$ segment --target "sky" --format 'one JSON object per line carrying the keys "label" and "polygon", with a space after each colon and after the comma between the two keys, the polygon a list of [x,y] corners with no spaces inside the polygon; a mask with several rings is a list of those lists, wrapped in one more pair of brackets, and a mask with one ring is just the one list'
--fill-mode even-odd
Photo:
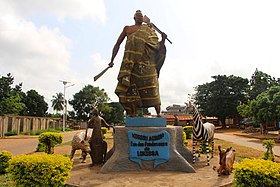
{"label": "sky", "polygon": [[[117,82],[117,77],[122,58],[125,40],[122,44],[114,61],[115,65],[96,81],[92,78],[105,69],[110,61],[113,47],[125,25],[134,25],[133,17],[136,10],[141,10],[143,15],[147,15],[158,28],[167,34],[172,44],[166,41],[167,55],[159,77],[159,83],[162,106],[162,110],[171,105],[175,104],[184,105],[188,98],[188,94],[195,93],[194,87],[213,81],[211,76],[218,75],[234,75],[249,79],[256,69],[276,78],[280,78],[280,1],[266,0],[237,0],[233,1],[227,0],[172,0],[85,0],[0,0],[0,76],[5,76],[10,72],[15,79],[14,84],[24,83],[22,87],[24,92],[33,89],[44,97],[49,106],[48,112],[54,112],[51,108],[51,100],[56,93],[65,91],[61,81],[68,81],[65,93],[66,99],[72,99],[74,94],[80,91],[87,85],[97,86],[105,91],[110,97],[110,102],[117,102],[118,98],[114,92]],[[154,109],[150,109],[151,113],[155,113]]]}

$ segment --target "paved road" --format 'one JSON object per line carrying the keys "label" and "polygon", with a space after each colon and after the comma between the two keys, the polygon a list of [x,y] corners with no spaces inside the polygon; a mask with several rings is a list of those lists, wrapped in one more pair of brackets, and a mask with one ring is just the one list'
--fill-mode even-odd
{"label": "paved road", "polygon": [[[215,138],[227,141],[232,142],[236,144],[245,146],[250,147],[254,149],[262,151],[266,151],[266,150],[262,145],[262,141],[258,139],[250,138],[239,136],[222,133],[215,133]],[[280,156],[280,145],[275,145],[273,149],[273,153],[278,156]]]}
{"label": "paved road", "polygon": [[[1,139],[0,140],[0,151],[2,150],[6,150],[10,152],[15,156],[19,156],[18,155],[31,153],[35,151],[38,143],[38,136],[11,136],[13,137],[9,137]],[[64,137],[63,143],[64,142],[66,142],[71,141],[74,135],[77,131],[72,131],[70,132],[66,132],[62,133]]]}

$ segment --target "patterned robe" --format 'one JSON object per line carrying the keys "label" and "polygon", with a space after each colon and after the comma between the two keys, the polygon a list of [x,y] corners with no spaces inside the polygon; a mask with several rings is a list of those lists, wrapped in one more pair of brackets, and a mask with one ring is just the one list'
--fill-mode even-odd
{"label": "patterned robe", "polygon": [[159,90],[158,78],[160,69],[165,59],[166,49],[164,46],[160,52],[159,49],[159,43],[158,38],[155,32],[152,28],[147,25],[141,25],[137,31],[129,35],[126,42],[125,48],[124,55],[118,77],[118,84],[114,92],[118,95],[120,103],[122,104],[125,110],[129,113],[131,104],[136,105],[136,107],[150,107],[155,106],[161,104]]}

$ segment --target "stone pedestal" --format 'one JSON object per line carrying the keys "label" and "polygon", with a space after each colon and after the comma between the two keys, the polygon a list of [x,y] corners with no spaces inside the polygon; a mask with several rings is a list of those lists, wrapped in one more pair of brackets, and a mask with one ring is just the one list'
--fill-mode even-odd
{"label": "stone pedestal", "polygon": [[[112,155],[103,166],[101,169],[102,173],[122,171],[150,170],[161,171],[179,171],[191,173],[195,172],[194,168],[188,163],[192,161],[192,154],[189,150],[185,148],[183,144],[182,133],[182,127],[173,127],[175,126],[169,127],[125,127],[119,126],[115,128],[114,141],[114,146],[110,152],[113,152]],[[137,163],[130,160],[129,155],[130,147],[128,137],[128,131],[135,130],[144,133],[156,133],[160,131],[164,130],[168,132],[170,136],[170,140],[169,159],[167,162],[160,164],[154,168],[154,161],[147,161],[143,160],[141,165],[137,164]]]}

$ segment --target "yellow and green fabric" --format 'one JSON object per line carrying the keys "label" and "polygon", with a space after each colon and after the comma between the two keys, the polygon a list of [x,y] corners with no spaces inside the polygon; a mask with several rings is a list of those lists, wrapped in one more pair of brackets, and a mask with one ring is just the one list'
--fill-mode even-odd
{"label": "yellow and green fabric", "polygon": [[124,55],[118,77],[118,84],[114,92],[118,95],[120,102],[129,114],[131,104],[135,105],[138,107],[148,107],[155,106],[161,103],[160,99],[158,77],[160,69],[165,59],[166,50],[165,47],[159,52],[159,43],[158,38],[155,32],[152,28],[147,25],[141,25],[137,31],[129,35],[126,42],[125,48]]}

